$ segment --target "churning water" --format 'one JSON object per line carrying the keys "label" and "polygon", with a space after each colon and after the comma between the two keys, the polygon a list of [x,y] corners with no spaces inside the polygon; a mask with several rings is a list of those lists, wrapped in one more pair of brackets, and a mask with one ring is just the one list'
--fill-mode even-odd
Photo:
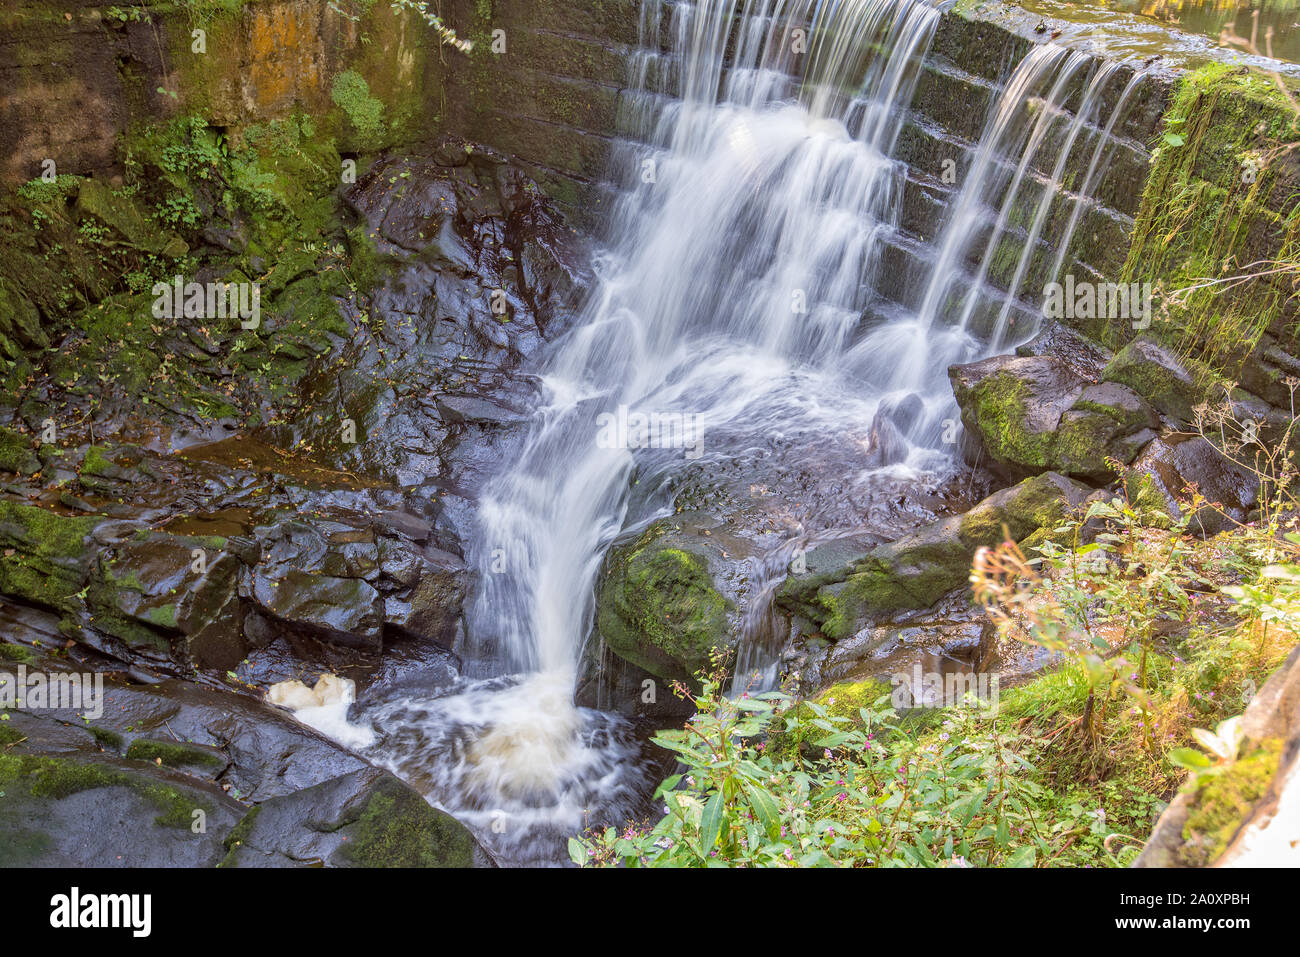
{"label": "churning water", "polygon": [[[562,860],[564,838],[588,825],[623,820],[645,795],[640,745],[625,719],[573,705],[574,683],[586,641],[592,640],[596,583],[603,556],[616,536],[669,510],[668,494],[630,496],[630,487],[662,489],[674,473],[736,458],[767,434],[831,436],[859,433],[884,404],[909,403],[912,412],[897,430],[904,440],[879,467],[914,481],[952,469],[952,446],[941,439],[954,410],[945,369],[1007,342],[1007,317],[1043,230],[1061,165],[1046,182],[1034,160],[1063,100],[1083,80],[1082,100],[1066,130],[1062,159],[1085,124],[1096,123],[1100,91],[1112,69],[1050,45],[1036,47],[1007,79],[970,161],[963,189],[952,194],[946,228],[928,253],[930,275],[918,308],[878,309],[877,281],[887,245],[897,237],[907,168],[892,157],[940,14],[918,0],[698,0],[643,4],[643,48],[633,64],[629,141],[618,167],[624,180],[583,319],[549,351],[539,371],[548,395],[517,458],[482,493],[472,558],[481,583],[468,617],[467,656],[492,661],[494,680],[463,680],[439,693],[396,697],[354,716],[374,733],[367,752],[466,822],[503,863]],[[974,322],[990,258],[1008,226],[1013,202],[1029,187],[1039,191],[1011,291],[988,329]],[[754,573],[770,585],[784,572],[781,551]],[[746,667],[764,668],[770,649],[741,648]],[[647,435],[634,422],[652,413],[670,434]]]}

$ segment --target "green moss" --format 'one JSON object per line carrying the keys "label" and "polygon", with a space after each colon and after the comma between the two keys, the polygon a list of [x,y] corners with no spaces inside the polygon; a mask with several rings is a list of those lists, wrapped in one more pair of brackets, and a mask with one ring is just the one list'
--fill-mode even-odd
{"label": "green moss", "polygon": [[258,805],[250,809],[237,823],[223,843],[227,853],[221,862],[216,866],[220,868],[238,867],[238,848],[249,839],[262,808]]}
{"label": "green moss", "polygon": [[85,728],[95,741],[105,750],[120,751],[125,743],[122,735],[113,730],[94,725],[89,725]]}
{"label": "green moss", "polygon": [[729,646],[726,599],[714,587],[705,557],[680,548],[666,547],[659,540],[664,530],[653,527],[639,542],[612,555],[610,569],[598,603],[598,627],[612,650],[622,658],[662,678],[689,679],[709,665],[711,652]]}
{"label": "green moss", "polygon": [[194,810],[212,811],[205,804],[198,803],[171,787],[100,764],[48,757],[0,755],[0,786],[25,786],[33,797],[59,800],[84,791],[115,787],[129,788],[155,806],[160,811],[154,822],[157,826],[189,828]]}
{"label": "green moss", "polygon": [[101,519],[61,516],[42,508],[0,501],[0,592],[60,611],[68,610],[71,600],[81,588],[86,574],[85,538]]}
{"label": "green moss", "polygon": [[1125,490],[1129,503],[1144,523],[1157,528],[1169,528],[1173,517],[1169,503],[1152,475],[1147,473],[1130,472],[1123,479]]}
{"label": "green moss", "polygon": [[1047,468],[1050,461],[1050,443],[1047,436],[1030,432],[1025,426],[1028,414],[1027,404],[1029,387],[1025,381],[1008,372],[999,372],[980,381],[971,393],[971,401],[968,406],[978,432],[982,436],[990,454],[999,460],[1015,462],[1031,468]]}
{"label": "green moss", "polygon": [[354,825],[348,828],[348,839],[339,852],[342,859],[357,866],[373,868],[407,868],[472,867],[474,842],[468,831],[450,816],[433,808],[416,793],[392,778],[383,778],[376,786]]}
{"label": "green moss", "polygon": [[142,738],[137,738],[131,742],[126,753],[126,758],[154,762],[161,760],[163,765],[172,767],[201,766],[219,766],[224,763],[221,758],[207,750],[179,742]]}
{"label": "green moss", "polygon": [[1197,781],[1183,835],[1187,842],[1182,851],[1184,862],[1194,866],[1204,866],[1215,861],[1227,847],[1256,803],[1267,791],[1278,769],[1283,744],[1280,738],[1265,740],[1260,747],[1249,755],[1238,760],[1221,773],[1200,776]]}
{"label": "green moss", "polygon": [[32,447],[31,437],[0,427],[0,472],[10,472],[30,475],[40,471],[41,464]]}
{"label": "green moss", "polygon": [[106,476],[118,470],[117,465],[105,456],[103,448],[96,446],[92,446],[87,451],[83,459],[80,469],[80,474],[95,476]]}
{"label": "green moss", "polygon": [[0,867],[13,868],[37,865],[53,846],[53,839],[49,834],[22,827],[5,827],[5,841],[0,842]]}
{"label": "green moss", "polygon": [[23,741],[26,737],[21,731],[6,724],[0,724],[0,747],[7,747]]}
{"label": "green moss", "polygon": [[331,100],[344,111],[357,137],[357,145],[362,152],[373,152],[382,146],[387,130],[383,117],[384,103],[371,95],[369,84],[361,74],[354,70],[347,70],[338,74],[334,79],[331,90]]}
{"label": "green moss", "polygon": [[23,663],[29,663],[34,660],[34,655],[30,649],[20,645],[10,644],[0,644],[0,657],[12,661]]}
{"label": "green moss", "polygon": [[[1217,64],[1185,74],[1169,110],[1136,221],[1122,282],[1148,281],[1162,285],[1167,294],[1213,279],[1250,271],[1247,267],[1271,260],[1296,263],[1300,244],[1300,213],[1290,192],[1287,152],[1279,148],[1300,138],[1294,110],[1268,78]],[[1280,319],[1284,304],[1295,294],[1287,277],[1252,279],[1235,287],[1211,286],[1169,302],[1168,323],[1157,323],[1151,331],[1186,356],[1201,359],[1217,373],[1233,376],[1266,330]],[[1130,334],[1124,324],[1112,324],[1101,332],[1113,347]]]}
{"label": "green moss", "polygon": [[1068,511],[1068,504],[1063,495],[1061,486],[1048,475],[1039,475],[1024,480],[1004,499],[993,498],[977,505],[960,518],[960,537],[972,556],[976,548],[1000,544],[1007,535],[1017,543],[1041,528],[1054,526],[1062,520]]}
{"label": "green moss", "polygon": [[146,620],[151,624],[165,629],[174,630],[178,629],[177,614],[177,607],[174,603],[149,609],[145,616]]}

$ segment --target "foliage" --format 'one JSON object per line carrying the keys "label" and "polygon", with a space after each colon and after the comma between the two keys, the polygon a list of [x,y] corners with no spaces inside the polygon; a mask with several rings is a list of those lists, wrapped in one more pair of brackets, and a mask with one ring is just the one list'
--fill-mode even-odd
{"label": "foliage", "polygon": [[[1238,771],[1234,717],[1295,645],[1300,617],[1300,539],[1284,456],[1270,453],[1242,464],[1269,470],[1274,506],[1260,510],[1261,520],[1204,540],[1189,533],[1188,517],[1209,504],[1192,488],[1187,509],[1175,516],[1146,493],[1101,499],[1049,529],[1030,560],[1013,541],[978,552],[972,573],[974,592],[998,626],[1002,640],[1040,645],[1059,661],[1052,671],[1005,694],[996,713],[950,707],[931,723],[906,720],[889,708],[887,695],[852,699],[854,715],[832,706],[855,686],[837,686],[826,699],[797,701],[779,692],[726,699],[719,673],[703,675],[696,716],[682,729],[660,732],[654,742],[675,753],[682,767],[655,792],[663,817],[588,833],[569,842],[572,859],[593,866],[1125,866],[1133,861],[1156,818],[1182,784],[1201,794],[1210,837],[1226,829],[1222,821],[1258,791],[1272,752],[1251,760],[1249,781]],[[1140,477],[1128,475],[1118,488],[1144,490]],[[1226,774],[1230,782],[1209,786],[1208,779]]]}
{"label": "foliage", "polygon": [[[929,743],[918,745],[903,734],[886,696],[859,710],[860,726],[812,701],[798,706],[780,692],[724,698],[721,672],[700,674],[704,691],[695,701],[699,713],[682,730],[660,732],[654,742],[676,753],[686,770],[665,780],[656,793],[666,812],[659,822],[571,840],[570,855],[579,863],[653,866],[1028,866],[1051,857],[1062,842],[1062,832],[1044,831],[1034,813],[1045,792],[1033,779],[1032,742],[961,710],[954,711]],[[800,754],[774,758],[763,738],[777,731],[813,740],[822,751],[820,759],[805,761]]]}

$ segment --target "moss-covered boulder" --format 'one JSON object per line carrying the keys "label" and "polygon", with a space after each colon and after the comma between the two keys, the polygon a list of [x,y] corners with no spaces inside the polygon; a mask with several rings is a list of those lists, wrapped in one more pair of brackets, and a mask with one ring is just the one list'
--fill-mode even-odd
{"label": "moss-covered boulder", "polygon": [[470,868],[482,857],[472,833],[450,815],[431,806],[416,791],[388,773],[368,768],[265,802],[252,809],[227,838],[228,852],[220,867],[302,866],[313,861],[330,866],[378,868]]}
{"label": "moss-covered boulder", "polygon": [[63,612],[69,611],[76,603],[75,597],[82,589],[87,579],[92,552],[86,547],[86,538],[103,519],[60,515],[47,509],[0,500],[0,595],[8,595],[33,604]]}
{"label": "moss-covered boulder", "polygon": [[32,475],[40,471],[41,463],[32,444],[32,437],[6,428],[0,428],[0,472],[9,472],[25,475]]}
{"label": "moss-covered boulder", "polygon": [[954,366],[948,370],[966,429],[978,440],[974,445],[978,459],[1014,479],[1049,471],[1100,481],[1112,479],[1111,458],[1127,465],[1154,436],[1159,421],[1153,409],[1128,387],[1115,383],[1090,384],[1059,358],[1049,356],[998,356],[971,364]]}
{"label": "moss-covered boulder", "polygon": [[[1140,338],[1130,343],[1117,353],[1103,372],[1103,381],[1123,385],[1144,398],[1151,406],[1178,424],[1187,424],[1193,421],[1195,407],[1206,400],[1208,390],[1204,382],[1207,374],[1189,360],[1179,358],[1167,348],[1147,338]],[[1202,376],[1198,385],[1197,371]]]}
{"label": "moss-covered boulder", "polygon": [[615,547],[607,557],[598,601],[596,626],[610,649],[620,657],[653,675],[667,679],[689,679],[708,666],[712,651],[731,647],[735,641],[728,620],[729,602],[716,585],[709,550],[698,541],[682,534],[680,525],[670,521],[655,524],[633,543]]}
{"label": "moss-covered boulder", "polygon": [[1081,503],[1092,490],[1055,472],[1029,478],[986,499],[964,515],[949,517],[921,528],[898,540],[871,548],[839,566],[827,569],[815,550],[809,553],[806,565],[812,572],[791,575],[776,592],[777,605],[814,623],[828,637],[837,641],[855,633],[865,624],[902,610],[926,608],[969,581],[971,559],[978,547],[995,545],[1007,537],[1019,541],[1060,519],[1068,509]]}

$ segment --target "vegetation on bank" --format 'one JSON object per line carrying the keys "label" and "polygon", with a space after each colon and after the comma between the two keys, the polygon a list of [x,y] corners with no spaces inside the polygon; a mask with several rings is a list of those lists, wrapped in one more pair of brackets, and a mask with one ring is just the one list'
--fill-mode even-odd
{"label": "vegetation on bank", "polygon": [[[1235,375],[1266,332],[1293,346],[1297,337],[1294,309],[1295,282],[1300,278],[1300,207],[1295,203],[1296,176],[1300,166],[1300,127],[1295,100],[1275,78],[1215,63],[1183,76],[1167,113],[1134,231],[1122,282],[1157,280],[1161,314],[1153,330],[1189,360],[1203,365],[1203,375]],[[1121,325],[1109,325],[1102,331],[1110,346],[1125,332]]]}
{"label": "vegetation on bank", "polygon": [[974,701],[931,712],[895,710],[889,688],[877,682],[842,684],[802,702],[780,692],[727,698],[718,659],[695,700],[697,714],[683,729],[660,732],[654,741],[677,755],[682,767],[655,792],[663,815],[624,828],[592,832],[569,843],[575,862],[601,866],[1128,866],[1136,859],[1157,817],[1182,786],[1196,794],[1186,832],[1190,865],[1213,861],[1277,766],[1277,748],[1266,742],[1240,754],[1231,721],[1295,646],[1300,625],[1300,542],[1290,454],[1254,455],[1238,445],[1224,453],[1253,466],[1261,482],[1261,507],[1254,521],[1205,540],[1189,532],[1189,518],[1208,504],[1193,492],[1191,507],[1174,517],[1149,493],[1142,475],[1131,475],[1111,501],[1097,501],[1058,524],[1027,557],[1012,541],[977,554],[972,575],[973,592],[998,625],[1002,641],[1032,643],[1054,656],[1055,664],[1034,680],[1004,693],[991,709]]}
{"label": "vegetation on bank", "polygon": [[[94,179],[63,175],[51,183],[36,178],[0,202],[0,226],[12,240],[0,258],[0,296],[16,301],[15,314],[32,313],[31,333],[0,333],[0,379],[19,403],[43,372],[96,408],[114,395],[164,410],[191,411],[210,419],[237,418],[256,425],[296,402],[292,391],[315,359],[353,331],[340,305],[369,290],[381,265],[371,240],[361,228],[350,229],[336,194],[344,164],[331,134],[303,115],[247,128],[237,141],[199,116],[186,116],[164,124],[140,127],[122,141],[124,180],[115,186]],[[255,329],[240,328],[239,322],[154,317],[155,283],[173,284],[177,277],[227,283],[258,283],[261,288],[261,315]]]}

